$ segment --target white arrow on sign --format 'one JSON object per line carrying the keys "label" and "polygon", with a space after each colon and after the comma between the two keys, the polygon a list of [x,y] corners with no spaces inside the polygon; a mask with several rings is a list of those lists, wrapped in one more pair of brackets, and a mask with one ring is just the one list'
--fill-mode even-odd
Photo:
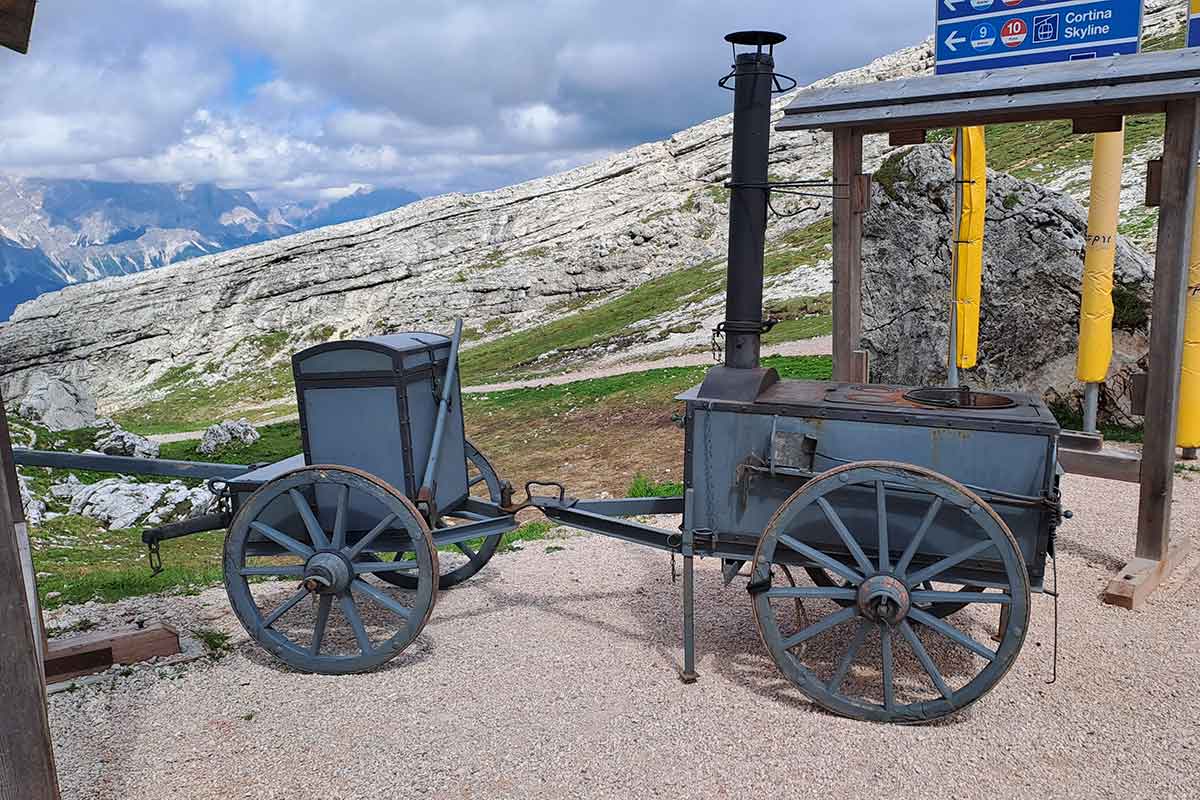
{"label": "white arrow on sign", "polygon": [[951,11],[956,11],[959,3],[963,2],[963,0],[943,0],[944,5]]}
{"label": "white arrow on sign", "polygon": [[952,30],[950,34],[944,42],[951,52],[956,52],[958,45],[967,41],[966,37],[960,36],[956,30]]}

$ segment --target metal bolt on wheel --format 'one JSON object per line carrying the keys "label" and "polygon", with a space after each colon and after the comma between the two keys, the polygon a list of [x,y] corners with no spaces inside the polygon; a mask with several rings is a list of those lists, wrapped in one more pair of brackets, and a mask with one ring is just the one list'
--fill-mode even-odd
{"label": "metal bolt on wheel", "polygon": [[[428,619],[435,601],[438,559],[426,524],[407,498],[382,480],[358,470],[337,466],[310,466],[287,473],[263,485],[246,502],[229,527],[224,549],[225,586],[233,609],[250,636],[267,651],[298,671],[331,674],[363,672],[389,661],[415,640]],[[260,600],[251,591],[251,578],[296,579],[295,588],[280,599]],[[370,579],[401,570],[413,580],[413,591],[404,592],[384,587]],[[415,557],[407,562],[384,562],[375,557],[374,550],[381,545],[396,549],[399,542]]]}
{"label": "metal bolt on wheel", "polygon": [[[442,570],[439,580],[439,589],[444,590],[457,586],[479,572],[492,559],[503,537],[502,533],[477,541],[456,543],[452,546],[458,553],[443,554],[439,562]],[[468,471],[469,492],[473,495],[497,504],[501,502],[501,483],[497,473],[488,460],[468,439],[465,444]],[[381,579],[396,586],[409,589],[415,588],[415,578],[403,571],[377,573]],[[451,512],[438,521],[440,528],[457,520],[473,521],[473,517]],[[387,558],[412,559],[412,553],[397,553]],[[452,557],[458,554],[464,556],[466,560]]]}
{"label": "metal bolt on wheel", "polygon": [[[989,691],[1014,663],[1028,628],[1030,589],[1022,554],[1004,522],[980,497],[951,479],[924,468],[891,462],[857,462],[825,472],[789,497],[771,519],[757,547],[751,583],[763,588],[754,595],[754,615],[763,641],[782,673],[816,703],[836,714],[865,720],[912,723],[931,721],[959,711]],[[992,583],[995,589],[943,591],[924,588],[927,581],[948,581],[955,570],[981,559],[998,565],[1003,577]],[[769,586],[772,566],[798,562],[837,575],[836,586]],[[856,501],[873,494],[874,522],[870,547],[864,549],[865,537],[855,537],[843,520],[852,510],[845,500],[847,488],[857,492]],[[931,529],[954,519],[953,533],[960,537],[952,552],[929,557],[921,548]],[[807,543],[802,518],[811,521],[815,505],[841,546],[819,549]],[[889,501],[898,503],[928,502],[915,530],[902,530],[888,512]],[[925,610],[933,603],[962,603],[965,611],[950,622]],[[997,648],[991,625],[1001,609],[1009,616]],[[803,616],[782,612],[798,599],[807,606]]]}

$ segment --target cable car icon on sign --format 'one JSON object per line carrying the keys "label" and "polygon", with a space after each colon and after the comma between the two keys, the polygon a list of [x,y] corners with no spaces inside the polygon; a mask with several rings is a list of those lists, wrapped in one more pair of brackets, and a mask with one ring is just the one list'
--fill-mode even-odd
{"label": "cable car icon on sign", "polygon": [[1059,17],[1058,13],[1035,16],[1033,19],[1033,39],[1034,43],[1044,43],[1056,41],[1058,39]]}
{"label": "cable car icon on sign", "polygon": [[994,28],[990,25],[986,23],[981,23],[972,29],[969,42],[974,50],[984,50],[992,47],[996,39],[996,33]]}
{"label": "cable car icon on sign", "polygon": [[985,10],[989,8],[994,4],[995,0],[971,0],[971,6],[976,10]]}

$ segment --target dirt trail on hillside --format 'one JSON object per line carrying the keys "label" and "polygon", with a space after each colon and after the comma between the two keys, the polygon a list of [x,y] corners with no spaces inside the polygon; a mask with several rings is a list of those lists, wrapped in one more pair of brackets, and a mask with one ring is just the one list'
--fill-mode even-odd
{"label": "dirt trail on hillside", "polygon": [[[663,368],[710,365],[714,362],[710,352],[704,351],[673,356],[652,360],[618,362],[560,374],[503,382],[463,387],[462,392],[469,394],[474,394],[550,385],[558,385],[580,381]],[[772,356],[829,355],[832,351],[832,336],[821,336],[762,348],[762,356]],[[158,443],[164,443],[195,440],[202,437],[204,430],[149,435],[149,439]],[[294,412],[257,422],[258,427],[298,419],[298,414]]]}

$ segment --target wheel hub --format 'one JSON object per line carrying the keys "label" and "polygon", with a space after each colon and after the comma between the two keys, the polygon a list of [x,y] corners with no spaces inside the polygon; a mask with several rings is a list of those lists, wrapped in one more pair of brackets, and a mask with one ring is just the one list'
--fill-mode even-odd
{"label": "wheel hub", "polygon": [[880,574],[866,579],[859,587],[856,601],[860,612],[867,618],[878,623],[897,624],[907,616],[911,603],[910,594],[905,584],[892,575]]}
{"label": "wheel hub", "polygon": [[340,593],[346,591],[353,579],[353,570],[344,557],[332,552],[319,552],[310,557],[305,566],[303,585],[311,592],[326,593]]}

